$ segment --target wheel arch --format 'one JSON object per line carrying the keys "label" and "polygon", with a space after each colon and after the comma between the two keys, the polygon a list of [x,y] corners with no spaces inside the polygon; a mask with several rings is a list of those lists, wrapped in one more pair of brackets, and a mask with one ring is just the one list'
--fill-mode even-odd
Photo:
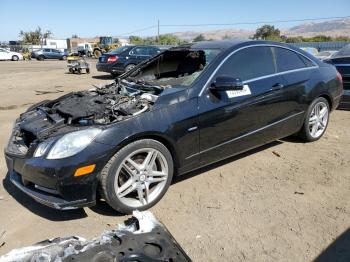
{"label": "wheel arch", "polygon": [[178,152],[175,144],[172,140],[172,139],[161,133],[155,132],[148,132],[146,133],[142,133],[134,135],[125,139],[118,145],[117,149],[114,153],[114,154],[120,150],[120,149],[129,144],[138,140],[145,139],[152,139],[157,141],[163,144],[169,151],[173,158],[174,164],[174,174],[176,174],[176,170],[180,165],[180,160],[178,156]]}
{"label": "wheel arch", "polygon": [[321,97],[326,99],[329,104],[330,110],[333,110],[333,101],[330,95],[325,93],[323,94],[322,94],[319,96],[317,97]]}

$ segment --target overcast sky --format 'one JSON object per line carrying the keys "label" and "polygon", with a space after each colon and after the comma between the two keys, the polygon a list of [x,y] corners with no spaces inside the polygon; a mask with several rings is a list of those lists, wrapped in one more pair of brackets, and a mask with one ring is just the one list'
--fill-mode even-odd
{"label": "overcast sky", "polygon": [[[290,20],[310,18],[331,17],[350,16],[350,0],[255,0],[234,1],[224,0],[209,1],[189,0],[156,1],[152,0],[143,1],[139,0],[128,1],[106,0],[67,0],[53,1],[47,0],[43,1],[39,0],[1,0],[0,5],[0,41],[17,40],[20,30],[32,30],[39,26],[51,30],[56,38],[66,38],[76,34],[82,37],[91,37],[101,35],[119,36],[148,27],[156,25],[159,18],[161,25],[186,24],[238,23],[262,21]],[[161,26],[160,33],[196,30],[196,31],[223,28],[231,28],[254,29],[260,25],[253,24],[239,25],[186,27],[169,27]],[[157,28],[150,29],[133,33],[135,35],[148,36],[157,34]],[[276,23],[275,25],[280,28],[287,28],[301,23],[302,22]]]}

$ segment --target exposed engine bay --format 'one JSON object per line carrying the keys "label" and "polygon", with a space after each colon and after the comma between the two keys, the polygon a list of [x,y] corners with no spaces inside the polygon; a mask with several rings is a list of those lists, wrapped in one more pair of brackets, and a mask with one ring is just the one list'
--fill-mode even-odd
{"label": "exposed engine bay", "polygon": [[151,105],[155,102],[158,96],[155,94],[161,92],[154,92],[150,93],[142,90],[136,90],[132,93],[120,84],[114,83],[102,88],[96,88],[91,90],[74,93],[69,94],[61,98],[46,105],[43,109],[50,114],[57,114],[65,119],[65,123],[70,124],[90,125],[93,124],[106,124],[117,121],[121,121],[129,117],[137,115],[150,109]]}
{"label": "exposed engine bay", "polygon": [[185,88],[193,83],[203,71],[206,66],[216,55],[219,51],[214,49],[206,50],[191,50],[187,48],[173,48],[147,61],[139,67],[126,74],[112,83],[101,87],[96,87],[89,90],[70,93],[63,96],[55,100],[42,102],[33,106],[20,116],[16,123],[13,135],[14,140],[12,144],[23,145],[15,150],[24,153],[32,142],[37,140],[42,141],[51,136],[60,133],[70,132],[83,126],[100,125],[105,125],[125,120],[136,116],[151,110],[154,104],[164,90],[175,87],[180,87]]}
{"label": "exposed engine bay", "polygon": [[17,145],[12,151],[20,153],[25,153],[30,144],[36,139],[43,140],[52,135],[59,132],[68,132],[75,128],[93,125],[103,125],[125,120],[150,110],[164,88],[154,86],[140,85],[123,80],[119,80],[102,87],[96,87],[87,91],[73,92],[51,101],[45,101],[30,108],[26,112],[21,115],[16,124],[14,130],[12,145]]}

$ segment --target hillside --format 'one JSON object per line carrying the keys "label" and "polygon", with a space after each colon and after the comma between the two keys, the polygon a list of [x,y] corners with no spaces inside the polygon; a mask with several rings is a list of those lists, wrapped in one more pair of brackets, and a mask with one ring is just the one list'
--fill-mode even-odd
{"label": "hillside", "polygon": [[[321,34],[331,36],[350,36],[350,19],[341,19],[337,20],[333,20],[320,22],[315,22],[305,23],[289,28],[284,29],[280,27],[281,34],[289,36],[300,36],[309,37]],[[194,38],[200,34],[203,34],[206,39],[212,39],[217,40],[225,38],[248,38],[254,35],[255,30],[246,30],[234,28],[230,28],[232,29],[227,29],[192,31],[179,32],[171,33],[183,40],[190,41]]]}

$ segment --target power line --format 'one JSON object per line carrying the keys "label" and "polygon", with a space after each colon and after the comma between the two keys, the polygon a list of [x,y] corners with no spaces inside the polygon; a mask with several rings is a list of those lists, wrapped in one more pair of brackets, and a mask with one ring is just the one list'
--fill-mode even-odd
{"label": "power line", "polygon": [[139,32],[148,30],[154,28],[155,28],[159,25],[151,25],[153,26],[149,26],[144,28],[138,29],[134,31],[128,32],[121,34],[118,35],[122,36],[131,35],[131,34]]}
{"label": "power line", "polygon": [[284,20],[266,21],[246,22],[225,23],[221,23],[201,24],[169,24],[159,25],[162,27],[189,27],[194,26],[192,27],[199,26],[217,26],[236,25],[250,25],[268,23],[280,23],[295,22],[312,21],[319,20],[338,19],[350,18],[350,16],[344,16],[340,17],[330,17],[314,18],[298,19]]}
{"label": "power line", "polygon": [[298,22],[313,21],[322,20],[341,19],[350,18],[350,16],[340,16],[336,17],[324,17],[314,18],[296,19],[284,20],[264,21],[246,22],[224,23],[218,23],[196,24],[160,24],[158,20],[158,25],[154,25],[139,29],[121,34],[117,34],[121,36],[126,36],[139,32],[145,31],[151,29],[158,28],[158,35],[159,33],[159,28],[162,27],[189,27],[210,26],[218,26],[239,25],[248,25],[276,23]]}

